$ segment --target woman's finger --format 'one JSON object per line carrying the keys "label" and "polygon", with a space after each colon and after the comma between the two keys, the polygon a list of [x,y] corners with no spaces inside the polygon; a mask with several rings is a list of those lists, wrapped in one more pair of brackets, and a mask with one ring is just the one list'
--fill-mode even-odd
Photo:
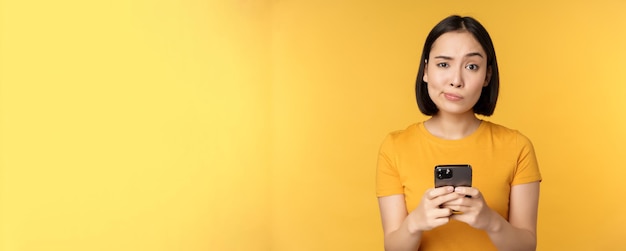
{"label": "woman's finger", "polygon": [[475,188],[471,187],[457,187],[453,190],[458,194],[464,195],[467,197],[476,198],[480,198],[481,196],[481,194],[479,190]]}
{"label": "woman's finger", "polygon": [[444,186],[446,187],[433,188],[429,189],[426,193],[426,198],[430,200],[432,200],[440,196],[454,192],[454,187],[450,186]]}

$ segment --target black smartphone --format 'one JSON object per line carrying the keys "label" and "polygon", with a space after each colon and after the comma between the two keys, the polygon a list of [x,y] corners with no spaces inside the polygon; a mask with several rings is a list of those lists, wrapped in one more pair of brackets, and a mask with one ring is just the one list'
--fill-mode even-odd
{"label": "black smartphone", "polygon": [[450,186],[456,187],[460,186],[471,187],[472,185],[472,167],[468,164],[456,164],[454,165],[439,165],[435,166],[434,172],[435,180],[435,187]]}

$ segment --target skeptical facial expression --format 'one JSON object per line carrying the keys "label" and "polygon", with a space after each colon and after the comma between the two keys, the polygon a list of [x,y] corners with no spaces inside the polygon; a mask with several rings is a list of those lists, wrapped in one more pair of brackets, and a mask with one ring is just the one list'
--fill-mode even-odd
{"label": "skeptical facial expression", "polygon": [[490,79],[491,71],[487,66],[487,57],[485,52],[480,43],[476,40],[472,34],[466,31],[451,31],[443,34],[434,41],[429,56],[425,65],[425,72],[422,80],[427,83],[429,96],[438,108],[440,113],[461,114],[473,112],[472,108],[477,102],[481,94],[483,88],[489,84],[488,80]]}

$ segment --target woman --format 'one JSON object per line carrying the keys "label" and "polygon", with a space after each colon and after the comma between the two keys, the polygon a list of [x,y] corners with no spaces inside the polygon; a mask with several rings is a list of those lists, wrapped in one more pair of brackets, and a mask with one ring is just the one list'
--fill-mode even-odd
{"label": "woman", "polygon": [[[416,99],[421,112],[432,117],[425,121],[414,124],[403,130],[390,133],[383,142],[380,150],[377,171],[377,193],[383,226],[385,250],[535,250],[538,202],[541,177],[532,144],[526,137],[517,131],[478,118],[476,114],[487,116],[493,115],[498,95],[499,77],[495,51],[490,36],[482,25],[471,17],[450,16],[435,26],[428,35],[424,46],[416,83]],[[433,188],[434,167],[441,164],[470,164],[473,170],[473,187],[446,187]]]}

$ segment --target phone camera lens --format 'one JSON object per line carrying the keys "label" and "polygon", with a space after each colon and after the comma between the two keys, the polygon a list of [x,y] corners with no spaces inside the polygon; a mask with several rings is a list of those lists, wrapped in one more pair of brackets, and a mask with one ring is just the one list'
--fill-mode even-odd
{"label": "phone camera lens", "polygon": [[448,179],[452,178],[453,174],[452,170],[449,168],[438,168],[436,173],[436,177],[439,179]]}

